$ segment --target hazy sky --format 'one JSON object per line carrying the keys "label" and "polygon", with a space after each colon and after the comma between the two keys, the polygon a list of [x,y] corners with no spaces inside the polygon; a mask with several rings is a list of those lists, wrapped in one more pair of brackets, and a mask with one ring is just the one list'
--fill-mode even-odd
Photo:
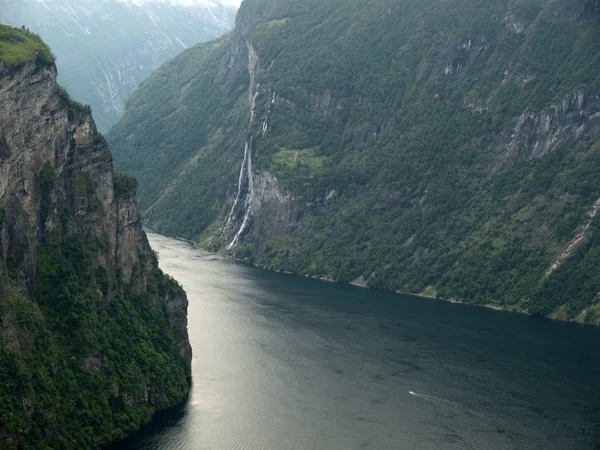
{"label": "hazy sky", "polygon": [[124,1],[130,1],[137,4],[141,4],[155,2],[159,2],[176,4],[181,5],[206,4],[222,4],[234,6],[238,8],[242,0],[121,0]]}

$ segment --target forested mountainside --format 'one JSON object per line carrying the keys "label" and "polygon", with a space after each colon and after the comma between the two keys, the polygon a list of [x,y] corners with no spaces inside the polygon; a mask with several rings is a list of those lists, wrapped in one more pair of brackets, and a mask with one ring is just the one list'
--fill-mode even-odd
{"label": "forested mountainside", "polygon": [[178,284],[159,270],[156,257],[146,239],[136,209],[134,177],[112,171],[112,157],[87,108],[73,101],[57,83],[53,54],[37,35],[0,24],[0,449],[34,449],[98,448],[138,428],[157,411],[181,402],[188,395],[191,366],[191,350],[187,334],[187,297]]}
{"label": "forested mountainside", "polygon": [[596,0],[429,0],[330,0],[245,0],[239,10],[234,32],[218,40],[193,47],[161,67],[130,97],[124,117],[109,133],[117,167],[135,173],[140,182],[140,201],[146,220],[161,232],[197,239],[201,245],[268,268],[388,290],[410,292],[525,311],[537,315],[592,322],[600,322],[600,243],[600,183],[600,2]]}
{"label": "forested mountainside", "polygon": [[0,22],[18,27],[24,26],[41,35],[56,55],[60,81],[77,101],[91,105],[100,131],[105,132],[121,118],[127,98],[158,66],[188,47],[221,35],[233,27],[236,9],[230,5],[219,2],[198,1],[186,3],[158,0],[0,0]]}

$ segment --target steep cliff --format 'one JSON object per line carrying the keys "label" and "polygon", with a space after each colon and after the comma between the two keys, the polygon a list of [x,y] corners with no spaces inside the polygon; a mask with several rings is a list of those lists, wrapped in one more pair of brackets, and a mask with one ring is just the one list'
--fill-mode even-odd
{"label": "steep cliff", "polygon": [[569,319],[599,322],[600,275],[595,272],[597,204],[600,194],[595,175],[600,168],[600,13],[597,0],[435,1],[426,3],[415,0],[332,1],[246,0],[240,8],[233,33],[207,45],[196,46],[163,66],[133,95],[123,119],[109,134],[117,165],[139,176],[141,204],[146,220],[164,232],[196,239],[203,245],[268,268],[386,289],[443,297]]}
{"label": "steep cliff", "polygon": [[135,197],[136,181],[129,175],[112,172],[112,158],[105,141],[96,129],[88,108],[73,102],[56,83],[57,73],[50,53],[38,37],[28,32],[0,25],[0,448],[95,448],[124,436],[150,419],[154,412],[184,400],[189,388],[191,350],[187,335],[187,302],[185,294],[175,281],[162,274],[140,224]]}

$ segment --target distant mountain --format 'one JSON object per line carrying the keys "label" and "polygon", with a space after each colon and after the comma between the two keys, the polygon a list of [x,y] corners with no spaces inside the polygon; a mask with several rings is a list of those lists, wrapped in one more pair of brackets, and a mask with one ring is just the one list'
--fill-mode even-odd
{"label": "distant mountain", "polygon": [[200,42],[209,40],[223,34],[232,28],[235,17],[236,7],[220,2],[169,0],[0,0],[0,22],[19,27],[23,25],[42,36],[55,54],[60,75],[59,82],[65,86],[77,101],[92,105],[99,130],[106,131],[121,117],[127,97],[162,63],[188,47]]}
{"label": "distant mountain", "polygon": [[140,203],[148,222],[165,233],[196,239],[204,246],[271,269],[385,289],[422,294],[576,320],[600,322],[600,28],[600,0],[245,0],[237,15],[235,31],[218,40],[193,47],[162,66],[130,98],[123,118],[108,135],[118,168],[136,173],[140,182]]}

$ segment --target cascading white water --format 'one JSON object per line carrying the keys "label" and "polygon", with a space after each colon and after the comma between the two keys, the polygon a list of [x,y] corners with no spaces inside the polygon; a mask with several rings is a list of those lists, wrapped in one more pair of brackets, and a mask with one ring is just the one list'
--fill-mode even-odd
{"label": "cascading white water", "polygon": [[244,172],[245,167],[246,169],[246,164],[248,152],[248,144],[246,141],[244,152],[244,156],[240,170],[239,178],[238,183],[238,189],[236,197],[233,205],[230,212],[226,225],[227,228],[230,223],[234,213],[235,209],[238,204],[241,191]]}
{"label": "cascading white water", "polygon": [[[246,196],[245,207],[245,213],[244,218],[242,224],[239,229],[234,238],[228,247],[228,250],[232,248],[236,245],[239,238],[248,225],[248,223],[253,204],[254,182],[252,163],[252,159],[248,158],[247,168],[248,184],[248,195]],[[252,142],[252,138],[250,138],[250,142]]]}
{"label": "cascading white water", "polygon": [[[245,214],[241,225],[227,249],[230,250],[235,246],[248,225],[250,216],[252,211],[254,192],[253,162],[252,147],[252,135],[250,135],[245,144],[244,157],[240,171],[238,186],[238,192],[231,210],[229,216],[226,227],[230,224],[238,204],[242,187],[244,168],[247,170],[248,188],[244,205]],[[250,115],[249,128],[251,130],[254,117],[254,113],[256,101],[258,94],[258,85],[256,82],[256,70],[258,63],[258,58],[254,48],[250,42],[246,40],[248,51],[248,67],[250,79],[248,95]]]}

